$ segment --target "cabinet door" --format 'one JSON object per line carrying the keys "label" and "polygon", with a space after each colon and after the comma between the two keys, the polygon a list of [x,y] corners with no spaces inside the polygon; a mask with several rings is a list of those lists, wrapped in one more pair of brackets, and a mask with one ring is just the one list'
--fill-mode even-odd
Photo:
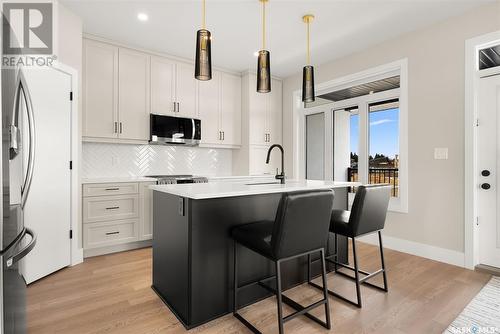
{"label": "cabinet door", "polygon": [[120,48],[119,53],[119,119],[120,123],[119,130],[119,135],[120,139],[140,140],[148,141],[149,137],[150,92],[150,56],[136,51]]}
{"label": "cabinet door", "polygon": [[151,112],[155,114],[173,115],[174,111],[175,93],[175,63],[165,58],[155,57],[151,57]]}
{"label": "cabinet door", "polygon": [[223,73],[221,76],[221,131],[223,131],[223,143],[230,145],[241,145],[241,77]]}
{"label": "cabinet door", "polygon": [[153,230],[153,197],[152,190],[148,187],[155,184],[155,182],[146,182],[140,183],[140,187],[139,198],[140,204],[139,214],[140,218],[139,239],[142,240],[147,240],[152,238]]}
{"label": "cabinet door", "polygon": [[198,113],[196,109],[197,91],[197,81],[194,77],[194,65],[181,63],[177,63],[176,68],[176,100],[179,104],[178,105],[178,110],[177,115],[184,117],[191,117],[189,118],[197,117]]}
{"label": "cabinet door", "polygon": [[270,144],[282,144],[282,82],[278,80],[272,80],[272,91],[268,94],[267,109],[267,127],[268,139]]}
{"label": "cabinet door", "polygon": [[198,87],[199,93],[198,101],[199,115],[202,121],[202,142],[205,144],[222,144],[220,130],[220,73],[216,72],[213,72],[212,80],[199,82]]}
{"label": "cabinet door", "polygon": [[85,39],[83,41],[83,105],[83,119],[82,134],[84,137],[117,138],[118,134],[117,128],[118,116],[118,48],[108,44]]}
{"label": "cabinet door", "polygon": [[249,121],[249,130],[250,144],[259,144],[263,145],[267,144],[266,139],[266,120],[267,98],[268,93],[257,93],[256,88],[256,75],[250,74],[249,77],[249,114],[250,112]]}

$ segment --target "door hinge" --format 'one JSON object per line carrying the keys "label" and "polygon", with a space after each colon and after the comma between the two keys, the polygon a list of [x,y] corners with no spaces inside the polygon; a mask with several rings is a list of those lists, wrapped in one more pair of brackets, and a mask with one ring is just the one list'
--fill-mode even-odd
{"label": "door hinge", "polygon": [[479,125],[479,119],[476,119],[475,122],[475,127],[478,127]]}
{"label": "door hinge", "polygon": [[73,101],[73,93],[71,90],[70,95],[70,101]]}
{"label": "door hinge", "polygon": [[69,232],[69,238],[72,239],[73,237],[73,232],[71,229]]}
{"label": "door hinge", "polygon": [[478,225],[479,227],[479,217],[476,217],[475,222],[477,227]]}
{"label": "door hinge", "polygon": [[73,165],[71,160],[70,162],[69,160],[69,169],[72,170]]}

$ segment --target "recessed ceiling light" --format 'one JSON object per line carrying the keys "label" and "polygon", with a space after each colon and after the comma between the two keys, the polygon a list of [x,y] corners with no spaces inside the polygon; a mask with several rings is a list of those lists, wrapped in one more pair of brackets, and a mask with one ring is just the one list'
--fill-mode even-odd
{"label": "recessed ceiling light", "polygon": [[148,20],[149,17],[148,16],[146,13],[138,13],[137,18],[139,19],[137,20],[143,21],[143,22]]}

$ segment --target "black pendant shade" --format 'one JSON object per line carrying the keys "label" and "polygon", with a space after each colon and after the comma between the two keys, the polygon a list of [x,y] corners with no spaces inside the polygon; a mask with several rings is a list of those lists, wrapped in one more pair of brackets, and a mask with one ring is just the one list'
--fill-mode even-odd
{"label": "black pendant shade", "polygon": [[257,92],[262,93],[269,93],[271,90],[271,85],[270,62],[270,52],[266,50],[260,50],[258,53],[257,81]]}
{"label": "black pendant shade", "polygon": [[199,80],[205,81],[213,79],[212,78],[211,53],[211,32],[205,29],[201,29],[197,31],[196,49],[195,68],[195,78]]}
{"label": "black pendant shade", "polygon": [[303,73],[302,96],[302,101],[306,103],[314,102],[315,100],[314,76],[314,67],[310,65],[303,67]]}

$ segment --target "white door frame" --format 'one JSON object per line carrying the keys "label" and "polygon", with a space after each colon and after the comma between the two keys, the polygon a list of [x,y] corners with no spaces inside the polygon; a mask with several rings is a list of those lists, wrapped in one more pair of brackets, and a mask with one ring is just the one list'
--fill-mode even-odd
{"label": "white door frame", "polygon": [[80,219],[81,215],[81,205],[82,201],[81,196],[80,168],[81,144],[78,103],[79,99],[78,88],[78,70],[59,62],[55,62],[52,67],[56,70],[68,74],[71,78],[71,89],[72,93],[71,110],[71,159],[72,163],[71,180],[71,220],[70,225],[72,231],[70,265],[72,266],[83,262],[83,249],[82,245],[79,241],[81,237]]}
{"label": "white door frame", "polygon": [[464,116],[465,132],[464,191],[464,245],[465,267],[473,270],[479,262],[479,242],[477,206],[477,202],[478,182],[477,178],[478,172],[478,167],[476,163],[477,154],[476,150],[477,134],[477,127],[480,126],[480,120],[477,119],[477,95],[478,81],[481,77],[500,74],[500,67],[493,68],[480,71],[478,65],[478,51],[483,48],[495,45],[500,44],[500,30],[470,39],[465,42],[465,101]]}

